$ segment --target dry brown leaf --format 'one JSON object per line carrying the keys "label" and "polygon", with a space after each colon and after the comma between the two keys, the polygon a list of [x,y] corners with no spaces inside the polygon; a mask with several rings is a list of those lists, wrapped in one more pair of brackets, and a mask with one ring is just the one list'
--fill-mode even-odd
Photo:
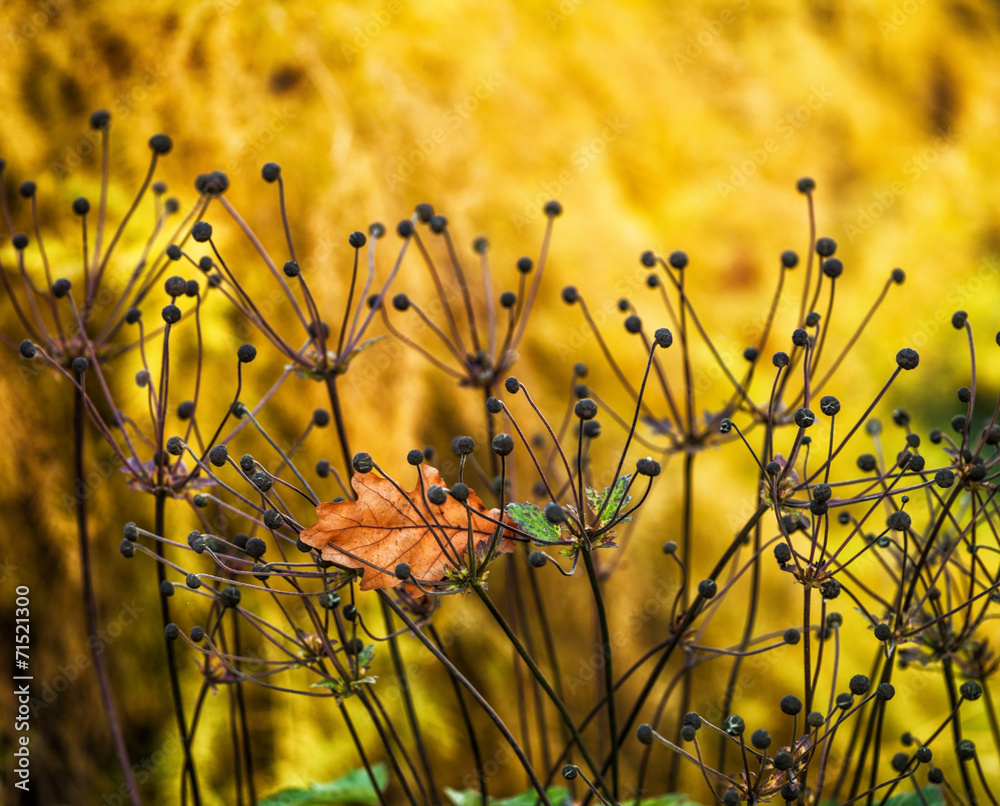
{"label": "dry brown leaf", "polygon": [[[465,505],[449,496],[441,506],[428,503],[424,495],[431,485],[445,485],[437,469],[422,464],[423,489],[419,484],[405,496],[388,480],[372,472],[353,475],[351,482],[358,500],[320,504],[317,508],[317,523],[301,532],[300,538],[306,544],[321,550],[323,559],[363,572],[360,588],[366,590],[393,587],[403,583],[392,573],[398,563],[408,563],[414,578],[421,580],[438,580],[443,578],[445,570],[454,566],[453,558],[466,552],[469,538],[469,510],[477,550],[480,554],[494,533],[496,525],[477,513],[484,513],[498,521],[502,518],[499,509],[488,510],[472,489]],[[498,550],[504,554],[513,551],[513,541],[503,538]]]}

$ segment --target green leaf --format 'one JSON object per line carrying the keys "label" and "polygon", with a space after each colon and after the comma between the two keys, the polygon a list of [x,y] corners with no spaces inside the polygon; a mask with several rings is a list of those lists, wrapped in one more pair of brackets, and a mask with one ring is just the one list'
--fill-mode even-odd
{"label": "green leaf", "polygon": [[941,788],[937,786],[925,786],[921,790],[924,800],[923,802],[919,795],[914,791],[901,793],[893,796],[884,802],[883,806],[923,806],[925,800],[928,806],[944,806],[945,802]]}
{"label": "green leaf", "polygon": [[[488,799],[489,806],[535,806],[540,802],[536,790],[532,789],[508,798],[497,799],[492,797]],[[452,806],[481,806],[482,800],[479,790],[470,790],[458,791],[445,786],[444,790],[447,797],[451,800]],[[572,802],[570,796],[569,790],[563,787],[551,787],[545,790],[548,797],[553,806],[571,806]]]}
{"label": "green leaf", "polygon": [[505,512],[521,529],[539,541],[549,543],[558,541],[561,537],[561,529],[546,518],[543,510],[535,504],[529,503],[512,503],[507,505]]}
{"label": "green leaf", "polygon": [[365,668],[371,665],[375,651],[374,645],[368,645],[359,652],[357,656],[357,661],[359,668]]}
{"label": "green leaf", "polygon": [[369,349],[382,340],[390,334],[381,334],[381,335],[368,339],[347,355],[344,360],[339,366],[339,372],[342,373],[346,372],[351,362],[361,353]]}
{"label": "green leaf", "polygon": [[[314,782],[307,788],[287,788],[273,794],[259,802],[259,806],[335,806],[379,804],[379,797],[366,770],[361,769],[352,771],[341,777],[329,782],[323,783]],[[388,772],[385,763],[372,764],[372,770],[379,789],[384,791],[388,782]]]}
{"label": "green leaf", "polygon": [[360,686],[365,685],[373,685],[377,682],[377,678],[373,676],[365,676],[355,680],[345,681],[337,679],[320,681],[314,683],[309,687],[316,688],[327,688],[332,690],[337,701],[341,702],[355,694]]}
{"label": "green leaf", "polygon": [[617,510],[627,506],[632,497],[624,495],[632,476],[627,474],[618,478],[613,489],[607,486],[599,495],[595,488],[586,487],[586,495],[589,506],[594,514],[601,512],[601,519],[598,525],[602,526],[611,521]]}
{"label": "green leaf", "polygon": [[[354,349],[341,360],[333,350],[327,350],[327,367],[334,367],[334,374],[345,374],[351,362],[362,352],[368,350],[383,339],[387,338],[389,334],[383,334],[367,340]],[[321,381],[326,377],[325,373],[295,363],[285,365],[285,370],[294,371],[297,376],[307,379]],[[318,362],[318,355],[315,351],[309,355],[309,360]]]}
{"label": "green leaf", "polygon": [[[925,802],[929,806],[944,806],[945,803],[940,786],[924,786],[921,791],[924,800],[914,791],[904,792],[894,795],[882,803],[882,806],[924,806]],[[820,806],[836,806],[840,801],[829,800],[820,802]]]}
{"label": "green leaf", "polygon": [[344,687],[343,681],[337,679],[333,680],[325,680],[312,683],[310,687],[315,688],[329,688],[338,691],[342,690]]}
{"label": "green leaf", "polygon": [[[646,797],[642,798],[640,806],[700,806],[697,802],[690,799],[688,795],[681,793],[677,793],[654,797]],[[622,806],[635,806],[639,801],[633,799],[623,803]]]}

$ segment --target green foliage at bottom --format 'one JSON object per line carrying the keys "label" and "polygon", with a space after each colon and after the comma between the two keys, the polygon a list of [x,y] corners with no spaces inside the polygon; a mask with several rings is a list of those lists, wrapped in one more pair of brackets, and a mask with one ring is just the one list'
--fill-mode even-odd
{"label": "green foliage at bottom", "polygon": [[[341,777],[329,782],[310,784],[307,789],[297,788],[290,788],[279,791],[260,801],[260,806],[349,806],[365,806],[379,803],[379,797],[366,770],[361,769],[352,771]],[[387,765],[379,763],[372,766],[372,770],[379,789],[384,791],[388,781]]]}

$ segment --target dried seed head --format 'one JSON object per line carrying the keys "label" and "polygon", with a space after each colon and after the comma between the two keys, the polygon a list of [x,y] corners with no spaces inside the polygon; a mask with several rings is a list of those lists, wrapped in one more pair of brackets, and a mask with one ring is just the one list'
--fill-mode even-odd
{"label": "dried seed head", "polygon": [[229,188],[229,180],[227,175],[218,169],[207,174],[203,174],[196,179],[196,189],[203,193],[211,195],[221,195]]}
{"label": "dried seed head", "polygon": [[153,135],[147,143],[152,151],[159,156],[163,156],[169,153],[172,148],[172,139],[166,134],[161,133]]}
{"label": "dried seed head", "polygon": [[596,417],[598,409],[596,402],[589,398],[580,399],[575,405],[574,410],[575,415],[582,420],[590,420]]}
{"label": "dried seed head", "polygon": [[670,347],[673,341],[673,337],[671,331],[666,328],[658,328],[654,333],[654,340],[657,346],[664,349]]}
{"label": "dried seed head", "polygon": [[466,456],[472,454],[475,449],[475,442],[470,436],[459,436],[454,439],[451,444],[452,452],[457,456]]}
{"label": "dried seed head", "polygon": [[877,459],[872,453],[866,453],[859,456],[857,460],[857,467],[864,472],[871,472],[875,470],[877,466]]}
{"label": "dried seed head", "polygon": [[823,582],[820,586],[820,591],[823,599],[828,600],[836,599],[840,594],[841,590],[841,586],[838,580],[832,578]]}
{"label": "dried seed head", "polygon": [[209,455],[210,462],[217,467],[222,467],[227,463],[228,457],[228,447],[224,444],[220,444],[213,447],[210,452]]}
{"label": "dried seed head", "polygon": [[822,270],[824,274],[832,279],[835,279],[843,273],[843,264],[840,259],[834,257],[824,261],[822,265]]}
{"label": "dried seed head", "polygon": [[244,549],[245,553],[250,557],[254,559],[258,559],[264,555],[267,549],[267,545],[264,540],[258,537],[252,537],[247,540]]}
{"label": "dried seed head", "polygon": [[916,368],[919,363],[919,356],[917,352],[910,348],[904,348],[897,353],[896,360],[898,366],[905,370],[911,370]]}
{"label": "dried seed head", "polygon": [[970,761],[974,759],[976,755],[976,748],[974,742],[968,739],[962,739],[956,743],[956,754],[960,761]]}
{"label": "dried seed head", "polygon": [[821,237],[816,242],[815,248],[817,253],[820,257],[827,258],[831,256],[835,253],[837,246],[836,242],[834,239],[827,237]]}
{"label": "dried seed head", "polygon": [[707,578],[700,581],[698,585],[698,595],[707,600],[712,599],[716,594],[718,589],[716,581],[713,579]]}
{"label": "dried seed head", "polygon": [[795,696],[790,694],[783,697],[780,702],[780,708],[784,714],[792,716],[796,715],[801,712],[803,706],[801,700]]}
{"label": "dried seed head", "polygon": [[203,243],[208,241],[212,238],[213,230],[212,225],[205,221],[198,221],[192,227],[191,232],[191,236],[193,240],[199,243]]}
{"label": "dried seed head", "polygon": [[820,405],[820,409],[822,413],[828,416],[834,416],[840,412],[841,405],[838,399],[831,395],[826,395],[821,398]]}
{"label": "dried seed head", "polygon": [[502,433],[496,435],[492,441],[492,449],[498,456],[507,456],[513,451],[514,443],[513,438],[508,434]]}
{"label": "dried seed head", "polygon": [[794,418],[795,424],[801,428],[807,428],[811,426],[815,423],[815,415],[809,408],[799,408],[795,413]]}
{"label": "dried seed head", "polygon": [[89,121],[91,128],[97,130],[105,131],[109,128],[111,120],[111,113],[105,109],[98,109],[91,114]]}
{"label": "dried seed head", "polygon": [[739,715],[731,714],[723,721],[723,730],[728,734],[735,737],[742,735],[745,730],[745,722]]}
{"label": "dried seed head", "polygon": [[230,585],[224,588],[220,591],[219,598],[221,603],[224,608],[232,608],[238,606],[241,600],[241,592],[238,587]]}
{"label": "dried seed head", "polygon": [[961,685],[960,690],[962,696],[965,700],[974,701],[979,699],[983,693],[981,685],[974,680],[968,680]]}
{"label": "dried seed head", "polygon": [[668,260],[670,266],[678,270],[684,269],[688,264],[688,256],[683,250],[677,250],[670,253]]}
{"label": "dried seed head", "polygon": [[645,457],[637,460],[636,467],[636,471],[639,475],[651,477],[655,477],[659,475],[661,471],[660,463],[650,457]]}

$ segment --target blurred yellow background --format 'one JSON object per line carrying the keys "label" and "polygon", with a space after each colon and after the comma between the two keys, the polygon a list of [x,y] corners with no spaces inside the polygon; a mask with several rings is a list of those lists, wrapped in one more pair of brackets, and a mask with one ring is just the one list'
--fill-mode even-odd
{"label": "blurred yellow background", "polygon": [[[781,250],[808,247],[806,204],[794,185],[803,174],[816,178],[818,234],[834,237],[846,267],[831,328],[843,342],[897,265],[907,272],[829,391],[840,395],[847,419],[858,416],[893,369],[894,351],[908,345],[921,351],[921,367],[890,392],[881,415],[905,403],[922,433],[958,411],[951,391],[967,381],[968,355],[948,320],[956,308],[968,309],[980,342],[979,393],[990,406],[1000,388],[994,341],[1000,260],[997,169],[1000,147],[1000,8],[988,2],[631,2],[302,2],[102,3],[70,0],[7,0],[0,9],[0,156],[7,160],[6,191],[21,229],[30,233],[29,210],[16,195],[21,180],[37,181],[42,228],[61,275],[79,282],[74,196],[97,198],[99,170],[86,119],[101,106],[113,112],[111,221],[120,219],[145,173],[149,135],[163,130],[175,139],[157,174],[187,209],[197,173],[220,168],[231,177],[229,197],[279,261],[285,259],[276,191],[259,178],[263,162],[282,164],[294,239],[316,294],[338,322],[352,258],[347,233],[381,220],[391,231],[379,249],[382,278],[397,250],[395,223],[426,200],[445,216],[469,266],[473,237],[488,235],[497,287],[516,287],[515,259],[539,253],[547,199],[560,199],[546,279],[515,372],[558,419],[574,361],[589,360],[594,388],[623,409],[626,401],[579,316],[558,299],[563,285],[578,284],[634,378],[643,356],[621,326],[616,299],[631,297],[650,328],[668,323],[637,261],[642,250],[687,249],[689,290],[708,332],[735,364],[768,308]],[[68,486],[68,388],[47,374],[23,380],[15,351],[0,352],[0,456],[4,609],[13,583],[35,586],[39,649],[53,670],[86,649],[72,515],[60,496]],[[481,395],[458,388],[412,353],[385,341],[357,360],[342,384],[354,450],[367,450],[400,479],[408,479],[404,453],[482,427]],[[149,755],[172,737],[152,569],[123,563],[117,552],[121,522],[151,518],[151,505],[115,476],[95,494],[103,504],[94,528],[102,612],[108,619],[135,598],[148,626],[109,648],[119,701],[139,756]],[[318,718],[312,700],[253,695],[262,757],[259,790],[331,778],[357,765],[333,712]],[[46,743],[38,764],[89,792],[114,792],[119,782],[91,680],[80,680],[39,718]],[[677,475],[672,466],[662,478],[610,601],[621,621],[656,599],[664,568],[658,547],[677,532]],[[713,488],[727,479],[739,493],[736,511],[752,496],[752,464],[734,445],[702,462],[698,530],[708,549],[694,576],[703,575],[735,529]],[[469,638],[465,657],[495,652],[497,671],[480,670],[485,686],[502,693],[509,652],[494,635],[461,626],[483,614],[464,601],[449,602],[443,617]],[[209,357],[226,368],[211,395],[221,406],[231,393],[233,311],[218,298],[207,308]],[[224,704],[206,726],[203,763],[210,803],[224,803],[229,791]],[[262,293],[273,288],[249,246],[216,205],[209,211],[223,255]],[[295,392],[270,410],[270,426],[293,439],[325,397],[320,386],[299,380]],[[786,668],[767,668],[747,691],[747,722],[764,719],[799,676],[791,654]],[[461,751],[433,696],[424,701],[428,731],[441,758]],[[147,204],[109,271],[126,276],[147,232]],[[172,802],[179,754],[174,753],[148,784],[149,802]],[[247,382],[260,394],[284,362],[255,335],[261,354]],[[411,253],[394,290],[430,299],[426,274]],[[768,348],[786,350],[802,272],[790,275],[793,301]],[[800,593],[778,584],[763,625],[788,626],[781,610]],[[893,731],[928,732],[940,704],[938,679],[927,714]],[[141,404],[127,361],[121,370],[120,399]],[[585,645],[590,631],[563,612],[555,621]],[[5,303],[2,330],[15,345],[23,336]],[[634,636],[637,648],[660,638],[654,619]],[[727,390],[710,386],[701,406],[716,408]],[[331,428],[317,451],[336,460]],[[95,440],[90,459],[96,468],[109,452]],[[6,269],[13,257],[6,232],[0,245]],[[866,671],[868,648],[849,670]],[[524,782],[502,771],[508,789]]]}

